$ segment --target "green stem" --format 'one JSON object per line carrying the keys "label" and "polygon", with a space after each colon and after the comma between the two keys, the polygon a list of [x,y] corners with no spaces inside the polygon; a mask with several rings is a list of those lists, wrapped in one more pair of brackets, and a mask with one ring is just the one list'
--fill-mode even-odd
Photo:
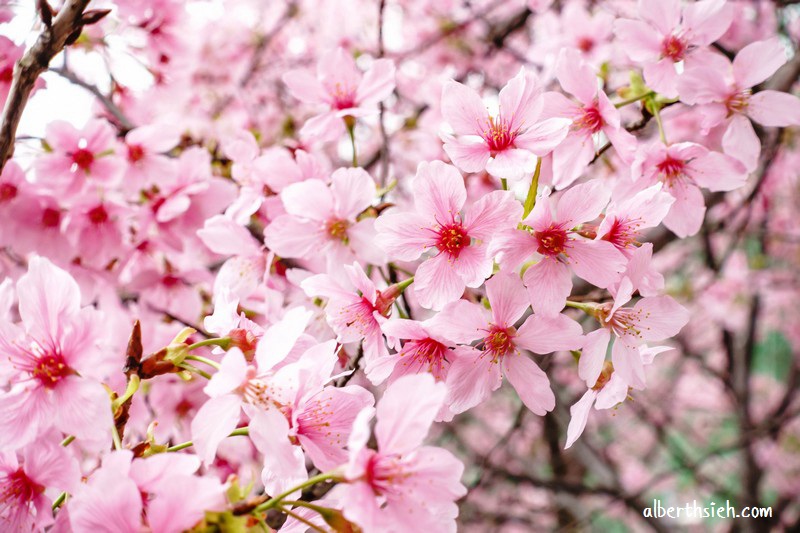
{"label": "green stem", "polygon": [[[189,441],[166,448],[166,452],[172,452],[179,451],[193,446],[193,441]],[[229,434],[228,437],[239,436],[245,436],[249,435],[249,427],[244,427],[242,428],[238,428]]]}
{"label": "green stem", "polygon": [[353,154],[352,157],[352,167],[358,167],[357,151],[354,131],[355,127],[354,121],[352,124],[347,123],[347,128],[348,132],[351,142]]}
{"label": "green stem", "polygon": [[508,184],[507,179],[503,178],[500,179],[501,183],[502,190],[507,191],[508,189]]}
{"label": "green stem", "polygon": [[524,204],[523,219],[527,217],[534,208],[538,191],[538,184],[541,171],[542,159],[538,157],[537,163],[527,195]]}
{"label": "green stem", "polygon": [[190,345],[186,348],[187,351],[191,351],[197,348],[208,346],[219,346],[227,350],[233,340],[229,337],[223,337],[221,338],[215,338],[207,339],[194,343]]}
{"label": "green stem", "polygon": [[655,91],[649,91],[642,94],[622,101],[615,104],[615,108],[620,108],[647,98],[651,97],[655,95]]}
{"label": "green stem", "polygon": [[321,514],[332,512],[334,511],[334,509],[321,506],[308,502],[301,500],[285,500],[281,502],[284,505],[289,505],[299,507],[304,507],[315,511]]}
{"label": "green stem", "polygon": [[61,442],[61,446],[63,447],[67,447],[68,446],[74,441],[76,437],[73,435],[69,435]]}
{"label": "green stem", "polygon": [[187,363],[180,363],[175,366],[183,369],[193,373],[197,374],[209,380],[213,377],[210,374],[194,366]]}
{"label": "green stem", "polygon": [[668,144],[660,112],[659,105],[651,98],[650,102],[652,107],[654,116],[658,127],[660,139],[663,144],[668,145]]}
{"label": "green stem", "polygon": [[132,374],[129,379],[126,389],[123,395],[117,398],[112,404],[112,412],[114,412],[118,409],[135,394],[138,390],[140,383],[140,378],[137,374]]}
{"label": "green stem", "polygon": [[578,302],[567,300],[565,306],[574,308],[579,309],[591,315],[597,304],[590,304]]}
{"label": "green stem", "polygon": [[310,521],[293,512],[290,510],[280,506],[280,510],[287,515],[300,522],[301,522],[310,528],[317,532],[326,533],[326,531],[318,526],[314,524]]}
{"label": "green stem", "polygon": [[66,492],[62,492],[53,502],[52,506],[52,510],[54,510],[54,511],[62,505],[65,501],[67,497],[67,493]]}
{"label": "green stem", "polygon": [[187,355],[184,359],[192,360],[203,363],[216,369],[219,370],[221,366],[220,363],[201,356],[191,355]]}
{"label": "green stem", "polygon": [[337,473],[327,472],[316,475],[310,478],[306,481],[297,485],[261,504],[254,509],[253,513],[262,513],[267,511],[280,504],[282,500],[297,491],[314,485],[321,482],[331,480],[340,480],[343,478]]}
{"label": "green stem", "polygon": [[401,293],[409,286],[414,283],[414,276],[412,276],[396,284],[398,289]]}
{"label": "green stem", "polygon": [[116,427],[116,425],[112,425],[112,436],[114,447],[116,451],[122,450],[122,448],[121,439],[118,431]]}

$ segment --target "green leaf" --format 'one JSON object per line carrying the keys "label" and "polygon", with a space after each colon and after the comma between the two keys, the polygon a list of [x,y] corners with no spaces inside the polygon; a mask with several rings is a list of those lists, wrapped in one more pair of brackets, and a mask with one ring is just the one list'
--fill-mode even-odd
{"label": "green leaf", "polygon": [[767,333],[763,340],[756,345],[752,358],[752,371],[755,373],[770,376],[781,382],[786,382],[789,374],[792,362],[792,348],[790,343],[780,331],[772,330]]}

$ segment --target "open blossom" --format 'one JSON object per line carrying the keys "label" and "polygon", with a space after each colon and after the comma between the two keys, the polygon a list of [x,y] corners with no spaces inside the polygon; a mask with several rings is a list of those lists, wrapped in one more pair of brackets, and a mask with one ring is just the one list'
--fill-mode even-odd
{"label": "open blossom", "polygon": [[302,287],[308,296],[328,298],[325,310],[327,322],[336,334],[340,344],[363,341],[365,373],[374,384],[381,384],[390,374],[394,366],[394,357],[390,356],[381,328],[381,323],[385,321],[395,299],[399,293],[393,293],[391,288],[383,292],[379,291],[358,263],[344,267],[351,288],[346,287],[329,275],[321,274],[310,277],[302,282]]}
{"label": "open blossom", "polygon": [[543,104],[542,88],[536,76],[522,68],[516,76],[499,92],[499,113],[495,116],[491,115],[476,92],[460,83],[451,81],[446,84],[442,93],[442,115],[455,131],[456,137],[449,136],[445,137],[444,149],[455,165],[465,172],[477,172],[485,170],[494,177],[517,181],[534,173],[537,158],[546,155],[566,137],[569,120],[554,118],[541,120]]}
{"label": "open blossom", "polygon": [[[499,388],[504,373],[524,404],[536,414],[543,415],[555,407],[555,398],[546,375],[521,349],[541,354],[578,348],[582,341],[580,324],[563,315],[547,316],[534,315],[527,318],[518,330],[515,325],[530,306],[522,284],[517,275],[500,272],[485,283],[491,313],[480,305],[461,300],[449,304],[432,321],[446,336],[463,345],[456,348],[456,358],[451,366],[447,379],[448,395],[446,402],[453,413],[460,413],[485,400],[491,392]],[[477,347],[466,345],[478,340]]]}
{"label": "open blossom", "polygon": [[739,51],[732,62],[720,54],[708,52],[686,69],[679,82],[680,100],[688,104],[700,106],[699,112],[704,115],[704,127],[711,127],[724,122],[728,124],[722,141],[724,152],[743,162],[748,172],[752,172],[756,167],[761,149],[760,141],[753,128],[751,120],[768,127],[782,127],[800,124],[800,99],[791,94],[772,90],[761,90],[753,95],[753,88],[771,77],[786,61],[785,47],[778,38],[751,43]]}
{"label": "open blossom", "polygon": [[664,225],[680,237],[692,236],[699,231],[705,212],[705,203],[700,187],[713,191],[729,191],[739,188],[746,182],[747,174],[743,166],[739,161],[728,155],[711,151],[699,144],[687,142],[667,146],[660,142],[656,142],[638,152],[632,167],[632,178],[643,186],[650,186],[655,183],[662,183],[664,191],[675,199],[663,220]]}
{"label": "open blossom", "polygon": [[320,57],[315,75],[306,70],[295,70],[285,73],[282,78],[293,96],[304,103],[328,107],[326,111],[308,120],[301,129],[301,136],[306,139],[332,140],[341,135],[345,128],[344,119],[348,117],[356,118],[377,113],[377,104],[391,95],[395,87],[395,67],[393,61],[386,59],[375,59],[369,69],[363,73],[358,69],[352,56],[341,47],[324,54]]}
{"label": "open blossom", "polygon": [[549,117],[565,117],[572,121],[568,135],[553,151],[553,165],[554,185],[558,188],[564,188],[579,178],[594,156],[599,146],[599,133],[604,134],[608,139],[623,162],[630,162],[633,158],[636,146],[636,138],[623,128],[619,112],[598,85],[598,78],[592,70],[581,58],[577,50],[571,49],[563,49],[560,54],[556,68],[557,79],[564,90],[574,96],[577,101],[572,100],[557,92],[548,92],[543,95],[544,103],[544,113]]}
{"label": "open blossom", "polygon": [[596,317],[602,327],[587,335],[579,364],[579,375],[590,387],[594,386],[602,370],[609,343],[613,334],[612,360],[614,368],[628,386],[638,389],[645,388],[645,377],[641,350],[646,347],[645,343],[663,341],[676,335],[689,320],[689,312],[669,296],[646,297],[639,299],[633,307],[622,307],[631,300],[634,288],[631,281],[619,289],[614,302],[593,305],[588,311]]}
{"label": "open blossom", "polygon": [[80,193],[88,179],[97,185],[113,185],[123,169],[123,163],[113,154],[115,147],[115,132],[110,124],[101,120],[92,120],[82,129],[77,129],[72,125],[63,121],[56,121],[49,124],[46,131],[46,140],[52,151],[36,159],[37,180],[55,192],[73,195]]}
{"label": "open blossom", "polygon": [[705,0],[684,4],[679,0],[638,0],[638,13],[641,20],[619,19],[614,24],[617,38],[629,57],[643,66],[644,79],[648,86],[668,98],[676,98],[678,94],[677,84],[679,76],[676,64],[683,62],[690,63],[694,51],[699,47],[707,47],[720,38],[728,28],[732,20],[733,8],[723,0]]}
{"label": "open blossom", "polygon": [[396,345],[395,363],[394,370],[389,379],[389,384],[404,375],[416,373],[430,373],[438,381],[444,381],[454,357],[454,352],[450,349],[455,347],[455,343],[444,337],[430,321],[421,322],[407,319],[394,319],[382,323],[381,328],[388,337],[398,340],[404,340],[402,346]]}
{"label": "open blossom", "polygon": [[317,179],[311,179],[288,186],[280,193],[287,213],[275,219],[265,230],[265,242],[269,248],[281,257],[309,259],[325,257],[328,272],[341,270],[342,265],[351,263],[357,258],[372,264],[383,264],[384,256],[374,245],[375,229],[373,216],[358,220],[358,216],[371,205],[376,196],[375,183],[367,172],[359,168],[339,169],[333,173],[330,186]]}
{"label": "open blossom", "polygon": [[413,289],[421,305],[426,308],[441,309],[444,305],[461,297],[466,287],[479,287],[491,273],[493,261],[487,250],[487,243],[496,232],[514,226],[522,216],[522,207],[509,191],[494,191],[485,195],[467,210],[462,211],[467,196],[463,178],[455,168],[438,161],[420,164],[413,185],[416,213],[393,212],[382,215],[376,223],[377,241],[391,257],[404,261],[416,261],[426,250],[435,250],[435,255],[424,260],[417,269]]}
{"label": "open blossom", "polygon": [[613,365],[609,362],[605,362],[602,371],[597,380],[570,409],[571,418],[567,431],[566,449],[570,448],[583,432],[587,423],[589,412],[593,405],[597,410],[609,409],[624,401],[628,393],[628,384],[613,369]]}
{"label": "open blossom", "polygon": [[[389,532],[397,533],[416,530],[436,532],[454,530],[458,508],[454,501],[467,493],[460,481],[464,466],[449,452],[443,449],[422,445],[436,414],[440,408],[446,392],[444,384],[435,382],[431,376],[422,374],[403,377],[387,388],[376,409],[368,408],[362,411],[356,420],[349,444],[350,458],[345,470],[345,482],[334,488],[333,497],[340,501],[346,518],[361,527],[366,533]],[[374,415],[377,420],[375,426],[376,450],[366,448],[370,435],[369,422]]]}
{"label": "open blossom", "polygon": [[618,202],[611,202],[607,208],[605,215],[597,230],[596,238],[610,242],[629,259],[639,243],[643,230],[657,226],[661,223],[673,204],[674,198],[662,190],[662,184],[658,183]]}
{"label": "open blossom", "polygon": [[22,324],[18,325],[0,320],[0,348],[5,356],[0,361],[0,373],[17,377],[9,390],[0,392],[0,449],[12,450],[24,447],[52,428],[78,438],[98,441],[108,437],[112,426],[110,397],[99,381],[103,371],[102,356],[97,346],[101,321],[98,313],[94,308],[80,307],[80,290],[74,279],[66,272],[56,267],[46,259],[34,256],[30,259],[27,273],[21,277],[16,286]]}
{"label": "open blossom", "polygon": [[612,243],[602,240],[589,240],[581,237],[575,228],[598,217],[609,201],[610,192],[601,182],[595,180],[571,187],[561,195],[557,202],[553,202],[549,196],[540,197],[532,211],[522,222],[525,228],[508,230],[495,238],[490,249],[493,255],[500,254],[499,263],[504,270],[514,270],[533,254],[541,258],[539,262],[526,269],[523,278],[534,311],[540,314],[555,315],[563,309],[572,288],[571,271],[591,284],[604,288],[616,281],[626,265],[626,258]]}
{"label": "open blossom", "polygon": [[125,135],[123,155],[125,155],[128,163],[125,169],[124,186],[126,190],[137,192],[159,182],[160,175],[171,171],[169,161],[164,154],[175,147],[180,139],[178,129],[162,124],[152,124],[133,129]]}
{"label": "open blossom", "polygon": [[76,462],[59,443],[43,439],[32,442],[19,453],[0,451],[0,530],[12,532],[39,531],[52,524],[53,516],[51,505],[54,498],[60,491],[73,491],[79,484],[80,472]]}

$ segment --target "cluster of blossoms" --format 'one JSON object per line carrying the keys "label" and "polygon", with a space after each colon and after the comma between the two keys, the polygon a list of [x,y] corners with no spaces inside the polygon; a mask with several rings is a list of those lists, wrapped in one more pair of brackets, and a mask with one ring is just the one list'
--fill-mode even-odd
{"label": "cluster of blossoms", "polygon": [[[478,76],[436,36],[454,32],[433,26],[415,29],[400,50],[389,50],[343,24],[328,2],[318,14],[314,2],[289,3],[283,14],[267,15],[247,36],[228,35],[259,2],[229,2],[238,8],[216,28],[177,0],[112,0],[112,15],[85,30],[74,50],[78,66],[111,51],[135,57],[146,66],[147,88],[136,90],[115,79],[84,125],[54,119],[34,142],[21,141],[0,175],[0,476],[0,530],[159,532],[269,530],[453,531],[467,489],[462,462],[439,441],[446,425],[488,401],[506,377],[522,406],[543,417],[569,399],[547,372],[561,358],[580,391],[560,447],[576,444],[596,409],[625,408],[648,384],[649,369],[691,319],[680,295],[670,294],[655,257],[654,234],[684,239],[701,232],[708,204],[747,186],[759,165],[763,128],[800,126],[800,98],[763,85],[788,60],[788,45],[769,33],[745,46],[736,45],[733,1],[644,0],[617,8],[612,3],[518,2],[531,27],[581,21],[554,46],[535,42],[526,60],[475,63],[487,72]],[[24,48],[0,36],[0,104],[7,98],[12,66]],[[389,2],[395,11],[434,20],[423,2]],[[324,18],[329,34],[307,43],[299,37]],[[271,57],[281,68],[260,73]],[[209,34],[193,43],[199,23]]]}

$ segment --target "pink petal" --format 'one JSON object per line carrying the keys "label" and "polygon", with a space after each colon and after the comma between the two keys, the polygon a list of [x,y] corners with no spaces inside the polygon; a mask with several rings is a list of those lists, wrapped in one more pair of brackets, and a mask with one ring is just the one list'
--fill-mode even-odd
{"label": "pink petal", "polygon": [[565,449],[570,448],[583,432],[588,420],[589,413],[598,393],[592,390],[587,390],[577,403],[570,407],[570,413],[571,417],[567,431],[567,437]]}
{"label": "pink petal", "polygon": [[558,201],[557,208],[556,220],[567,228],[572,228],[582,223],[596,219],[607,205],[611,196],[611,189],[599,179],[595,179],[574,186],[564,192]]}
{"label": "pink petal", "polygon": [[111,403],[108,394],[101,384],[86,378],[74,376],[70,376],[62,380],[53,390],[53,403],[55,410],[54,422],[56,427],[64,433],[74,435],[78,438],[83,438],[96,441],[101,441],[110,437],[113,421],[111,413]]}
{"label": "pink petal", "polygon": [[675,197],[675,201],[663,222],[665,226],[678,236],[682,238],[696,234],[701,227],[706,210],[702,193],[696,186],[690,184],[676,183],[671,188],[669,192]]}
{"label": "pink petal", "polygon": [[466,200],[466,190],[463,178],[456,168],[439,161],[419,163],[416,176],[412,184],[416,208],[418,212],[433,218],[442,225],[452,221],[457,214],[459,214]]}
{"label": "pink petal", "polygon": [[641,390],[645,388],[645,376],[643,363],[637,345],[630,344],[626,343],[623,339],[618,337],[615,340],[612,350],[612,362],[615,370],[628,386]]}
{"label": "pink petal", "polygon": [[537,159],[530,151],[519,149],[505,149],[488,160],[486,164],[486,171],[491,175],[500,179],[506,179],[512,182],[522,180],[526,175],[529,176],[534,173]]}
{"label": "pink petal", "polygon": [[572,123],[571,119],[554,117],[539,122],[528,128],[517,137],[514,142],[517,147],[527,150],[540,157],[547,155],[549,153],[564,140],[569,132],[569,128]]}
{"label": "pink petal", "polygon": [[503,272],[499,272],[486,282],[486,291],[492,311],[493,323],[497,325],[513,325],[525,312],[530,305],[521,280],[517,275]]}
{"label": "pink petal", "polygon": [[310,310],[298,306],[287,311],[281,320],[275,323],[266,330],[258,343],[255,356],[259,371],[265,371],[274,367],[285,359],[289,354],[292,348],[303,333],[313,314]]}
{"label": "pink petal", "polygon": [[481,99],[475,91],[458,82],[448,81],[445,85],[442,92],[441,111],[442,115],[457,134],[481,135],[488,119],[488,112]]}
{"label": "pink petal", "polygon": [[500,231],[515,228],[517,223],[521,220],[523,208],[510,191],[493,191],[483,196],[472,205],[465,215],[463,224],[469,236],[484,241],[488,241]]}
{"label": "pink petal", "polygon": [[747,115],[755,121],[764,126],[773,127],[783,127],[796,125],[800,125],[800,99],[791,94],[770,90],[763,90],[750,97],[748,101]]}
{"label": "pink petal", "polygon": [[426,216],[415,213],[399,212],[395,208],[380,215],[375,221],[375,228],[377,232],[375,243],[383,249],[391,258],[402,261],[414,261],[425,251],[436,244],[436,235],[432,230],[430,220]]}
{"label": "pink petal", "polygon": [[510,121],[510,128],[514,129],[518,126],[523,126],[534,123],[541,113],[543,102],[539,97],[543,91],[535,74],[522,67],[519,71],[501,90],[499,94],[500,115]]}
{"label": "pink petal", "polygon": [[197,235],[209,249],[215,253],[223,255],[254,255],[259,253],[260,248],[248,230],[227,217],[220,215],[215,215],[205,221],[203,228],[197,231]]}
{"label": "pink petal", "polygon": [[582,59],[581,55],[577,50],[568,48],[561,49],[556,68],[556,76],[563,90],[573,95],[583,104],[590,104],[594,99],[598,91],[598,80],[595,74],[591,69]]}
{"label": "pink petal", "polygon": [[459,299],[464,292],[465,280],[460,276],[455,264],[446,253],[441,253],[424,261],[417,269],[413,286],[420,305],[428,309],[440,310],[448,303]]}
{"label": "pink petal", "polygon": [[[377,420],[375,431],[379,451],[384,454],[395,454],[402,455],[412,451],[422,444],[447,393],[447,388],[441,383],[437,383],[429,373],[402,376],[389,386],[377,406]],[[414,398],[414,402],[409,402],[409,398]]]}
{"label": "pink petal", "polygon": [[334,198],[331,190],[322,180],[312,179],[287,186],[281,193],[281,198],[287,213],[301,218],[319,221],[325,221],[334,214]]}
{"label": "pink petal", "polygon": [[649,298],[643,298],[634,306],[634,310],[640,318],[637,327],[640,331],[641,338],[648,342],[661,341],[675,336],[688,322],[690,316],[688,310],[679,304],[669,296],[661,296]]}
{"label": "pink petal", "polygon": [[375,183],[369,174],[361,168],[340,168],[333,173],[330,189],[334,204],[334,212],[339,219],[352,220],[359,214],[371,205],[376,195],[376,188]]}
{"label": "pink petal", "polygon": [[724,102],[731,91],[725,80],[727,73],[730,68],[728,60],[724,57],[713,54],[699,55],[695,54],[692,61],[687,61],[687,66],[678,82],[678,90],[682,101],[690,105],[703,104],[714,102]]}
{"label": "pink petal", "polygon": [[617,19],[614,23],[614,32],[617,38],[623,46],[626,53],[631,60],[640,63],[656,60],[659,56],[661,51],[661,37],[658,33],[654,31],[652,26],[644,22],[638,20],[624,19]]}
{"label": "pink petal", "polygon": [[717,152],[708,152],[707,154],[690,162],[687,169],[696,184],[712,191],[730,191],[740,188],[746,183],[747,173],[742,163],[730,156]]}
{"label": "pink petal", "polygon": [[620,273],[624,272],[627,262],[625,256],[611,243],[604,241],[574,241],[568,253],[568,262],[577,276],[600,288],[606,288],[619,278]]}
{"label": "pink petal", "polygon": [[683,25],[689,29],[692,42],[702,46],[707,46],[718,40],[728,30],[733,18],[734,10],[732,4],[726,4],[725,0],[702,0],[697,2],[685,5],[683,9]]}
{"label": "pink petal", "polygon": [[479,172],[485,169],[491,155],[490,151],[484,140],[476,138],[461,138],[445,137],[445,142],[443,147],[450,160],[459,168],[465,172]]}
{"label": "pink petal", "polygon": [[365,74],[357,88],[356,95],[356,101],[361,105],[374,105],[390,96],[395,87],[395,66],[393,61],[388,59],[377,59],[372,64]]}
{"label": "pink petal", "polygon": [[591,136],[583,134],[582,132],[571,132],[560,145],[555,148],[553,152],[553,180],[558,189],[566,187],[572,183],[583,174],[587,166],[594,156],[595,151]]}
{"label": "pink petal", "polygon": [[519,346],[538,354],[545,354],[561,350],[572,350],[580,348],[584,341],[580,324],[561,313],[554,316],[542,316],[535,314],[526,320],[519,330],[514,342]]}
{"label": "pink petal", "polygon": [[310,73],[306,70],[294,70],[285,73],[282,77],[282,80],[289,90],[292,96],[305,103],[312,104],[324,103],[327,99],[327,94],[321,83]]}
{"label": "pink petal", "polygon": [[493,362],[487,357],[480,356],[477,351],[471,348],[456,350],[457,356],[452,364],[446,380],[448,395],[445,403],[449,405],[452,412],[456,414],[466,411],[482,402],[495,390],[501,386],[502,376],[499,365]]}
{"label": "pink petal", "polygon": [[232,394],[227,394],[209,400],[200,408],[192,421],[191,432],[195,449],[205,464],[209,464],[213,462],[219,444],[236,428],[239,421],[242,401],[238,395]]}
{"label": "pink petal", "polygon": [[610,340],[610,331],[602,327],[586,335],[578,366],[579,377],[586,382],[587,387],[591,388],[595,385],[603,367]]}
{"label": "pink petal", "polygon": [[58,339],[61,335],[68,320],[80,310],[81,294],[77,283],[67,272],[55,266],[47,258],[32,256],[28,263],[28,272],[21,277],[17,283],[17,293],[19,305],[19,313],[28,332],[35,337]]}
{"label": "pink petal", "polygon": [[511,384],[515,389],[523,403],[534,413],[541,416],[552,410],[555,406],[555,397],[546,374],[529,358],[521,354],[509,354],[504,357],[502,362],[505,374]]}
{"label": "pink petal", "polygon": [[532,252],[536,250],[537,245],[535,237],[528,232],[515,229],[510,229],[500,232],[493,236],[489,246],[488,255],[495,258],[503,270],[514,270],[527,259],[531,256]]}
{"label": "pink petal", "polygon": [[209,397],[215,397],[231,393],[239,387],[245,382],[247,374],[247,363],[240,349],[234,346],[224,355],[221,361],[219,369],[211,378],[203,390]]}
{"label": "pink petal", "polygon": [[281,215],[270,223],[264,231],[265,243],[270,250],[283,257],[296,258],[305,258],[310,257],[327,243],[326,236],[319,222],[315,221],[303,221],[292,215]]}
{"label": "pink petal", "polygon": [[20,388],[14,391],[0,395],[0,427],[4,428],[0,433],[0,450],[13,450],[21,448],[34,441],[38,435],[51,426],[53,420],[54,412],[51,398],[44,387],[37,387],[27,390]]}
{"label": "pink petal", "polygon": [[614,372],[609,380],[597,395],[597,400],[594,407],[599,410],[608,409],[614,407],[626,400],[628,393],[628,386],[618,373]]}
{"label": "pink petal", "polygon": [[668,98],[678,98],[678,74],[675,67],[675,63],[669,58],[663,58],[656,62],[647,63],[643,69],[644,79],[647,85],[661,94]]}
{"label": "pink petal", "polygon": [[528,268],[523,275],[523,280],[526,287],[532,307],[535,313],[547,316],[553,316],[557,314],[564,308],[566,300],[572,289],[572,280],[569,270],[566,265],[555,259],[544,258],[538,263]]}
{"label": "pink petal", "polygon": [[659,30],[662,35],[669,35],[679,24],[681,20],[681,5],[680,0],[640,0],[639,5],[639,15],[654,27]]}
{"label": "pink petal", "polygon": [[479,305],[463,300],[459,300],[449,304],[439,313],[430,320],[430,325],[447,338],[457,343],[464,344],[469,343],[483,336],[482,330],[487,327],[488,320],[483,309]]}
{"label": "pink petal", "polygon": [[[253,417],[249,426],[249,436],[256,447],[264,456],[264,468],[262,472],[262,480],[265,490],[268,494],[279,494],[306,480],[308,476],[305,466],[305,459],[301,448],[292,444],[289,438],[289,424],[285,416],[278,409],[274,408],[263,411],[258,411]],[[300,490],[288,497],[293,498],[300,495]]]}
{"label": "pink petal", "polygon": [[473,244],[461,250],[458,258],[451,258],[448,260],[452,263],[452,267],[463,281],[466,286],[474,288],[481,286],[486,279],[491,276],[493,269],[493,262],[491,258],[486,256],[486,246],[482,244]]}
{"label": "pink petal", "polygon": [[756,169],[761,149],[760,140],[756,134],[750,121],[746,116],[737,113],[732,119],[726,132],[723,137],[722,142],[725,153],[738,159],[744,164],[747,171],[751,172]]}
{"label": "pink petal", "polygon": [[333,112],[326,112],[311,118],[305,122],[300,131],[300,138],[305,142],[328,142],[333,141],[345,133],[345,126],[342,118]]}
{"label": "pink petal", "polygon": [[739,51],[733,61],[733,74],[739,89],[751,88],[772,76],[787,60],[785,47],[776,36],[767,40],[759,41],[750,44]]}

